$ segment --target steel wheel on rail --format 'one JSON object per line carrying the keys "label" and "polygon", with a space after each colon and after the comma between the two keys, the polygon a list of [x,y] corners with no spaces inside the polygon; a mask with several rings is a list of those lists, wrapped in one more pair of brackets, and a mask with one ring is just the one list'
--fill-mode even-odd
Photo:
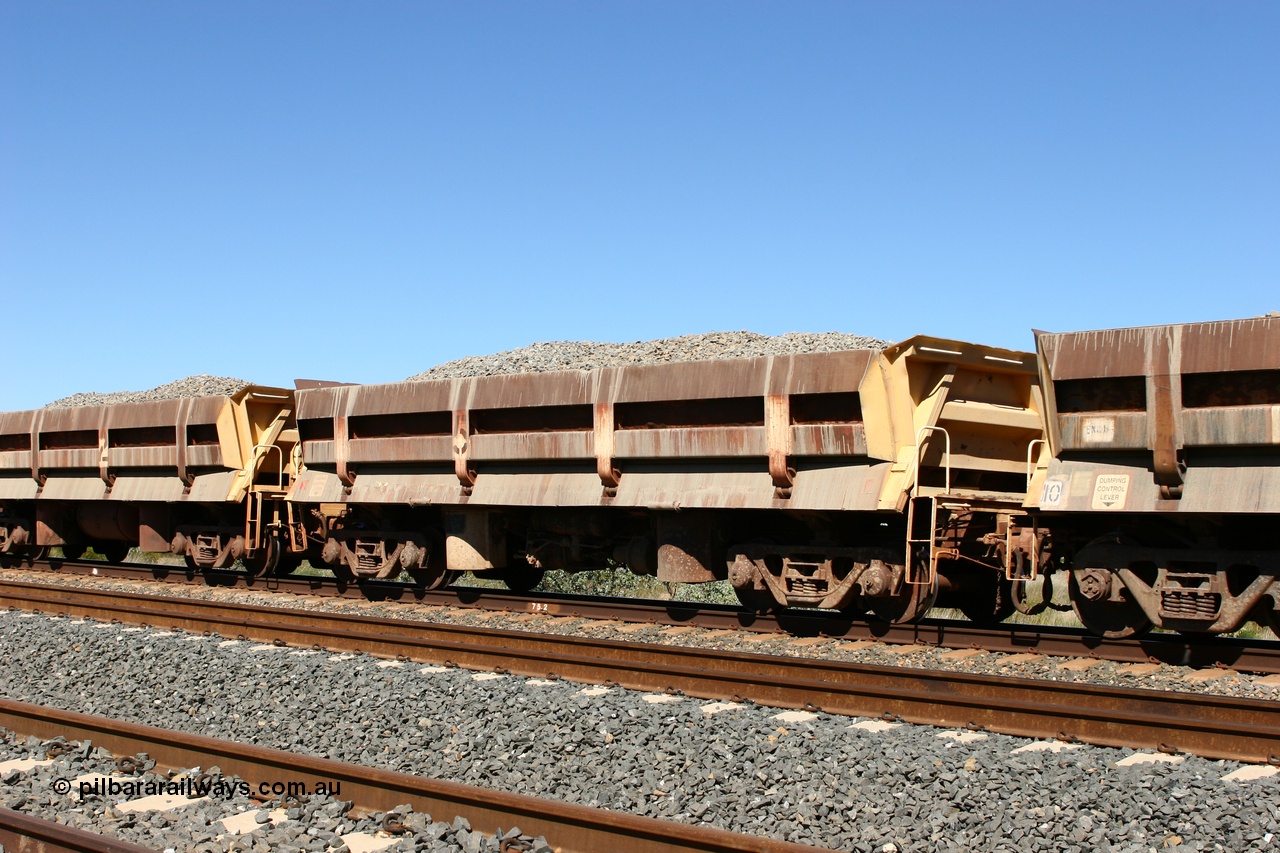
{"label": "steel wheel on rail", "polygon": [[99,541],[92,545],[93,550],[99,554],[109,563],[116,564],[123,563],[127,557],[132,547],[129,543],[113,541]]}
{"label": "steel wheel on rail", "polygon": [[768,613],[780,607],[769,590],[765,589],[746,588],[734,587],[735,594],[741,605],[746,609],[758,614]]}
{"label": "steel wheel on rail", "polygon": [[529,565],[521,566],[517,565],[500,570],[494,575],[500,580],[513,592],[522,593],[532,591],[542,581],[544,572],[542,568]]}
{"label": "steel wheel on rail", "polygon": [[944,599],[944,605],[956,606],[972,622],[978,625],[989,626],[1002,622],[1014,612],[1015,604],[1013,596],[1012,583],[1003,576],[1003,572],[994,570],[985,572],[979,570],[974,571],[969,586]]}
{"label": "steel wheel on rail", "polygon": [[245,556],[242,560],[245,569],[248,574],[255,577],[262,575],[274,574],[279,563],[284,549],[283,544],[277,536],[268,535],[263,538],[263,546],[257,549],[253,556]]}
{"label": "steel wheel on rail", "polygon": [[26,546],[6,552],[0,553],[0,567],[7,568],[16,568],[25,565],[30,566],[45,558],[49,549],[44,546]]}
{"label": "steel wheel on rail", "polygon": [[1272,606],[1260,608],[1260,612],[1262,617],[1259,621],[1268,626],[1275,635],[1280,639],[1280,599],[1273,598]]}
{"label": "steel wheel on rail", "polygon": [[72,561],[80,559],[88,547],[83,544],[64,544],[61,546],[62,555],[62,559],[68,561]]}
{"label": "steel wheel on rail", "polygon": [[1118,639],[1140,636],[1151,629],[1152,623],[1138,604],[1130,599],[1126,590],[1119,590],[1119,600],[1113,600],[1108,585],[1112,582],[1110,569],[1072,569],[1069,573],[1069,593],[1073,609],[1077,617],[1087,630],[1102,637]]}
{"label": "steel wheel on rail", "polygon": [[425,566],[406,568],[416,587],[426,590],[434,590],[450,585],[461,573],[447,569],[444,537],[435,531],[427,531],[426,554]]}
{"label": "steel wheel on rail", "polygon": [[299,570],[304,560],[304,555],[295,553],[288,551],[284,551],[280,556],[276,566],[272,573],[277,576],[284,576],[289,575]]}
{"label": "steel wheel on rail", "polygon": [[903,584],[904,590],[901,595],[880,599],[870,599],[870,614],[874,620],[892,623],[911,623],[923,618],[936,603],[938,596],[938,585],[936,580],[931,584]]}

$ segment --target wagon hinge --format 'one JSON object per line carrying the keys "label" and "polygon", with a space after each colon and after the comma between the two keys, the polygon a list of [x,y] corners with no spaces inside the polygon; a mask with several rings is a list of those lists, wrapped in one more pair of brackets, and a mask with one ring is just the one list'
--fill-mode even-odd
{"label": "wagon hinge", "polygon": [[334,453],[336,473],[343,485],[349,487],[355,483],[349,467],[348,420],[345,414],[334,415]]}
{"label": "wagon hinge", "polygon": [[615,420],[613,402],[596,402],[594,409],[594,449],[598,476],[607,497],[615,497],[622,473],[615,466],[614,458],[615,446]]}
{"label": "wagon hinge", "polygon": [[1181,497],[1186,468],[1185,462],[1182,458],[1177,409],[1180,403],[1180,387],[1175,389],[1176,378],[1166,372],[1151,376],[1152,442],[1155,481],[1160,487],[1161,499],[1177,499]]}
{"label": "wagon hinge", "polygon": [[476,482],[476,472],[470,468],[469,459],[470,444],[469,437],[469,409],[458,409],[453,411],[454,430],[453,449],[455,472],[461,486],[464,495],[469,495]]}
{"label": "wagon hinge", "polygon": [[45,485],[47,478],[40,473],[40,434],[44,415],[44,411],[38,411],[32,423],[29,447],[30,451],[31,475],[40,488]]}
{"label": "wagon hinge", "polygon": [[789,499],[794,485],[795,469],[789,466],[789,459],[792,449],[792,433],[789,402],[789,394],[771,395],[765,397],[765,426],[769,471],[775,490],[775,497],[779,499]]}
{"label": "wagon hinge", "polygon": [[106,421],[109,410],[104,408],[98,432],[98,466],[100,479],[109,487],[114,485],[115,477],[109,470],[109,432]]}
{"label": "wagon hinge", "polygon": [[187,429],[190,412],[190,399],[184,397],[179,405],[175,439],[176,448],[176,465],[179,478],[187,488],[194,484],[194,476],[189,474],[187,466],[187,455],[188,440]]}

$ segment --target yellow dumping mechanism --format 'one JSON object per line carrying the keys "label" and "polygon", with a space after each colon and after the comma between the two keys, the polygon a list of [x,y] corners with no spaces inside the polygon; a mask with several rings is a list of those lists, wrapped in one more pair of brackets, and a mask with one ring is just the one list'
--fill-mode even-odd
{"label": "yellow dumping mechanism", "polygon": [[238,559],[252,573],[270,572],[291,561],[290,534],[293,518],[284,499],[297,470],[296,447],[298,442],[293,391],[251,385],[227,399],[216,416],[217,438],[224,470],[219,473],[216,491],[213,483],[199,494],[203,500],[220,500],[223,507],[239,507],[239,520],[234,522],[226,510],[214,506],[194,520],[177,526],[170,550],[184,555],[192,568],[228,568]]}
{"label": "yellow dumping mechanism", "polygon": [[937,596],[983,622],[1004,617],[1014,603],[1015,588],[1039,577],[1043,535],[1022,507],[1029,475],[1028,461],[1043,442],[1043,403],[1033,354],[918,336],[884,351],[861,383],[870,455],[893,459],[880,494],[880,509],[905,511],[904,581],[919,601],[908,609],[917,615],[936,602]]}

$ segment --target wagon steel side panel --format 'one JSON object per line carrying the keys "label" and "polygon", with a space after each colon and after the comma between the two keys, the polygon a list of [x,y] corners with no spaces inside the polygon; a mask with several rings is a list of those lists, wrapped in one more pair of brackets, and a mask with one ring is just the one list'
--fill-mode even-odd
{"label": "wagon steel side panel", "polygon": [[[304,466],[289,495],[292,500],[311,502],[458,504],[494,506],[768,506],[775,500],[775,482],[769,471],[774,454],[790,454],[793,469],[805,468],[809,458],[848,461],[866,453],[867,429],[851,407],[842,421],[791,423],[766,422],[770,401],[790,395],[805,405],[813,394],[855,395],[874,350],[704,362],[627,366],[585,371],[495,376],[369,386],[345,386],[300,390],[297,395]],[[717,400],[756,411],[756,423],[718,423]],[[813,474],[800,505],[809,509],[836,491]],[[723,462],[740,460],[743,474],[707,473]],[[450,462],[454,474],[414,470]],[[681,407],[690,401],[709,402],[690,417]],[[607,474],[620,468],[626,471],[615,491]],[[653,404],[649,409],[616,409],[631,405]]]}
{"label": "wagon steel side panel", "polygon": [[[552,507],[598,505],[604,503],[600,481],[595,472],[570,472],[559,471],[538,473],[490,472],[479,478],[467,503],[472,504],[496,506]],[[455,479],[453,493],[457,492]],[[624,503],[621,499],[612,503]]]}
{"label": "wagon steel side panel", "polygon": [[34,440],[36,436],[37,411],[23,411],[0,414],[0,456],[0,473],[23,472],[30,474],[33,468]]}
{"label": "wagon steel side panel", "polygon": [[1280,317],[1057,334],[1037,333],[1042,383],[1048,392],[1052,460],[1040,467],[1028,496],[1028,504],[1050,511],[1105,512],[1122,505],[1126,511],[1177,513],[1276,513],[1280,507]]}
{"label": "wagon steel side panel", "polygon": [[39,483],[32,478],[19,475],[16,476],[5,474],[0,476],[0,500],[34,500],[39,489]]}
{"label": "wagon steel side panel", "polygon": [[189,502],[206,503],[220,503],[228,500],[229,494],[237,472],[233,471],[220,471],[195,476],[185,499]]}
{"label": "wagon steel side panel", "polygon": [[116,478],[107,498],[112,501],[172,502],[177,502],[183,499],[186,487],[183,481],[177,477],[157,476],[124,476]]}
{"label": "wagon steel side panel", "polygon": [[822,466],[812,463],[815,467],[802,466],[797,472],[791,498],[787,503],[789,508],[803,510],[837,509],[841,510],[870,512],[878,509],[878,498],[891,464],[863,459]]}
{"label": "wagon steel side panel", "polygon": [[307,468],[295,478],[288,493],[288,500],[303,503],[334,503],[341,502],[343,498],[344,486],[335,473],[315,468]]}
{"label": "wagon steel side panel", "polygon": [[[461,500],[459,485],[456,477],[451,473],[428,474],[390,470],[365,473],[360,475],[352,487],[347,501],[351,503],[371,503],[420,505],[453,503]],[[323,495],[327,501],[340,502],[342,493],[341,483],[335,475],[331,480],[326,476],[323,481]],[[321,481],[308,480],[309,487],[303,493],[308,495],[308,502],[316,501],[310,495]]]}
{"label": "wagon steel side panel", "polygon": [[104,500],[107,495],[107,485],[99,476],[72,476],[59,474],[48,477],[39,496],[40,500],[87,501]]}
{"label": "wagon steel side panel", "polygon": [[707,470],[677,471],[633,470],[626,472],[617,490],[617,495],[611,505],[669,509],[691,509],[768,508],[775,505],[773,484],[767,471],[725,471]]}
{"label": "wagon steel side panel", "polygon": [[[1033,356],[926,337],[903,343],[897,367],[877,351],[800,354],[719,361],[639,365],[575,371],[300,390],[297,395],[304,464],[325,474],[302,473],[290,496],[297,501],[338,502],[342,483],[352,503],[420,503],[494,506],[747,507],[810,510],[894,509],[913,484],[916,428],[945,422],[968,441],[954,451],[960,465],[1015,476],[1024,472],[1027,443],[1042,433]],[[414,468],[452,462],[454,474],[423,472]],[[596,470],[566,471],[565,467],[594,461]],[[875,492],[893,493],[888,505],[877,503]],[[959,346],[958,357],[928,350]]]}

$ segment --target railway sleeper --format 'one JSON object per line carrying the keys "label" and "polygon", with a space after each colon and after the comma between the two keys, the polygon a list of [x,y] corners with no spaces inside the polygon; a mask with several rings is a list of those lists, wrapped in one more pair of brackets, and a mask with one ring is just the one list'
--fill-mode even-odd
{"label": "railway sleeper", "polygon": [[1215,634],[1236,630],[1255,613],[1274,624],[1280,603],[1280,586],[1275,581],[1280,572],[1280,551],[1235,552],[1206,549],[1152,548],[1120,541],[1091,544],[1075,555],[1071,572],[1071,601],[1085,627],[1107,636],[1130,636],[1153,626],[1182,632]]}

